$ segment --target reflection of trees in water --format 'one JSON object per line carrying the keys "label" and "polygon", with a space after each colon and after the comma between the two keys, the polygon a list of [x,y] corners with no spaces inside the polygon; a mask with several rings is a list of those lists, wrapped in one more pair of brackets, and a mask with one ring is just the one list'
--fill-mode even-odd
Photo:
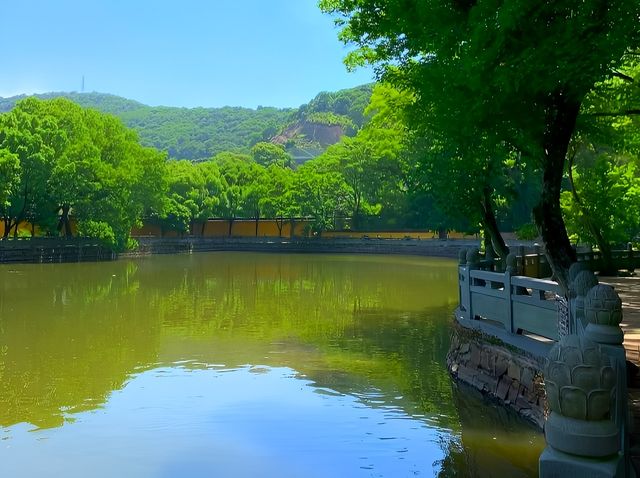
{"label": "reflection of trees in water", "polygon": [[[290,367],[313,381],[316,386],[355,396],[369,406],[391,408],[424,418],[434,426],[454,431],[442,433],[442,476],[516,476],[536,465],[540,444],[503,416],[504,410],[491,408],[453,388],[444,364],[449,344],[450,313],[457,298],[454,262],[375,256],[296,256],[245,254],[196,254],[97,264],[24,265],[1,269],[0,296],[0,427],[26,421],[45,428],[62,424],[65,413],[93,409],[105,403],[111,391],[121,388],[131,373],[157,364],[189,360],[234,366],[248,363]],[[487,439],[487,430],[503,430],[495,440]]]}
{"label": "reflection of trees in water", "polygon": [[6,426],[26,421],[41,427],[60,426],[64,420],[64,413],[94,409],[104,403],[111,391],[121,388],[130,372],[139,366],[154,362],[157,348],[157,327],[154,320],[135,299],[137,292],[135,264],[122,262],[85,265],[68,264],[39,266],[27,265],[13,266],[0,271],[3,276],[0,307],[0,426]]}
{"label": "reflection of trees in water", "polygon": [[[422,311],[428,301],[420,287],[423,282],[435,273],[426,267],[408,267],[404,265],[394,265],[392,261],[344,261],[331,256],[296,256],[245,254],[211,255],[182,267],[179,273],[179,280],[166,281],[166,287],[157,287],[153,300],[166,326],[201,328],[201,332],[229,327],[249,327],[259,336],[261,331],[266,336],[284,332],[281,328],[290,328],[297,336],[310,334],[316,339],[324,328],[327,336],[341,336],[345,332],[335,325],[340,321],[344,325],[353,320],[354,311],[366,308],[405,311]],[[448,300],[453,304],[455,287],[455,272],[450,263],[439,261],[434,266],[440,279],[433,295],[435,304]],[[147,264],[157,270],[144,270],[145,277],[153,278],[164,274],[159,265]],[[415,285],[407,287],[407,281]]]}
{"label": "reflection of trees in water", "polygon": [[357,330],[354,335],[360,338],[358,348],[373,356],[384,355],[386,363],[401,362],[402,366],[389,365],[388,373],[375,377],[369,377],[373,383],[394,382],[387,387],[381,386],[382,390],[391,390],[397,386],[405,399],[400,402],[387,396],[388,403],[396,403],[409,413],[436,416],[436,426],[452,430],[452,434],[446,433],[441,435],[441,446],[445,455],[439,476],[520,477],[537,476],[538,457],[544,446],[544,438],[540,433],[507,409],[487,402],[476,389],[453,383],[444,365],[450,342],[450,332],[451,308],[446,306],[432,309],[419,314],[401,314],[391,311],[359,311],[354,326]]}
{"label": "reflection of trees in water", "polygon": [[[26,265],[0,271],[5,277],[0,298],[0,426],[26,421],[45,427],[62,424],[64,410],[75,411],[91,409],[103,404],[111,391],[122,387],[133,370],[152,366],[160,360],[167,362],[195,358],[205,363],[286,365],[301,372],[321,386],[356,394],[373,387],[385,395],[382,400],[413,413],[440,414],[438,403],[452,403],[447,392],[448,376],[442,364],[448,341],[448,311],[455,300],[455,267],[449,262],[406,258],[260,255],[256,254],[204,254],[200,255],[157,257],[142,261],[93,264]],[[275,347],[286,353],[265,358]],[[436,309],[437,321],[427,310]],[[423,287],[433,294],[425,297]]]}
{"label": "reflection of trees in water", "polygon": [[[412,415],[427,415],[438,427],[455,428],[457,421],[451,393],[450,377],[444,365],[449,343],[449,326],[456,297],[455,270],[449,263],[435,262],[433,269],[394,266],[390,261],[363,263],[332,258],[324,263],[325,256],[301,257],[277,257],[253,255],[249,263],[194,264],[192,268],[183,270],[175,288],[156,295],[153,301],[169,335],[181,334],[208,340],[210,355],[200,358],[204,361],[221,363],[219,351],[233,348],[233,344],[256,354],[252,357],[243,354],[239,362],[291,367],[314,381],[317,386],[356,396],[367,402],[366,390],[371,392],[371,406],[391,406],[400,408]],[[267,349],[250,347],[252,342],[266,344],[282,344],[287,353],[267,358]]]}
{"label": "reflection of trees in water", "polygon": [[417,414],[437,417],[438,425],[447,428],[452,427],[448,417],[455,417],[451,394],[451,380],[445,365],[445,359],[449,344],[449,326],[452,312],[450,306],[443,306],[416,313],[410,313],[386,310],[363,310],[356,313],[352,333],[359,340],[347,340],[343,345],[350,348],[352,353],[365,353],[389,365],[385,370],[371,370],[368,378],[375,382],[386,383],[403,396],[403,408],[413,415]]}

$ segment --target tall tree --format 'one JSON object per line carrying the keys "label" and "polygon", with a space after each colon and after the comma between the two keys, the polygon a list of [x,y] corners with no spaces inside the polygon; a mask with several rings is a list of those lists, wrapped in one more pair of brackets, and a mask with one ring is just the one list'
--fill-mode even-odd
{"label": "tall tree", "polygon": [[236,218],[241,217],[247,213],[248,200],[254,180],[253,168],[256,164],[250,156],[242,154],[229,152],[218,153],[211,161],[220,169],[221,176],[224,181],[224,189],[222,200],[221,209],[229,222],[228,236],[232,236],[233,230],[233,224]]}
{"label": "tall tree", "polygon": [[14,190],[18,185],[20,177],[20,162],[18,156],[5,149],[0,149],[0,208],[4,210],[10,206],[10,199]]}
{"label": "tall tree", "polygon": [[550,2],[523,0],[508,2],[489,0],[442,2],[438,0],[320,0],[322,10],[339,16],[338,22],[343,26],[340,36],[344,41],[356,43],[360,48],[348,57],[350,64],[374,63],[384,77],[414,89],[427,128],[440,132],[450,145],[455,145],[460,132],[472,131],[489,144],[507,144],[526,156],[537,159],[542,173],[542,193],[534,212],[535,221],[544,241],[552,268],[560,283],[566,287],[568,266],[576,259],[566,232],[560,206],[561,185],[566,163],[566,154],[583,100],[595,83],[613,75],[627,50],[640,45],[640,4],[635,0],[561,0]]}
{"label": "tall tree", "polygon": [[147,210],[158,209],[165,190],[164,155],[154,150],[141,147],[136,134],[123,126],[119,119],[91,110],[84,109],[68,100],[58,99],[45,101],[29,98],[19,103],[11,112],[0,116],[0,148],[17,157],[20,164],[18,185],[12,188],[8,199],[2,204],[6,235],[24,219],[51,232],[54,223],[58,222],[60,232],[67,236],[72,233],[69,218],[73,213],[80,234],[101,238],[117,249],[127,248],[131,228],[138,224]]}
{"label": "tall tree", "polygon": [[313,232],[319,234],[326,230],[333,228],[336,218],[347,214],[349,191],[342,175],[320,158],[309,161],[299,168],[296,175],[292,196],[296,203],[300,205],[300,211],[302,215],[313,219]]}
{"label": "tall tree", "polygon": [[273,164],[267,168],[264,186],[266,191],[261,200],[260,206],[266,216],[275,218],[277,228],[280,237],[282,236],[283,228],[286,220],[292,221],[300,215],[300,205],[294,200],[293,187],[296,173],[288,168],[283,168],[277,165]]}
{"label": "tall tree", "polygon": [[290,167],[292,163],[292,158],[290,154],[286,152],[284,147],[281,145],[268,142],[259,142],[252,147],[251,154],[255,162],[265,167],[275,164],[284,167]]}
{"label": "tall tree", "polygon": [[57,120],[50,115],[39,114],[40,101],[33,99],[26,99],[18,104],[16,108],[9,113],[0,115],[0,147],[18,159],[20,165],[18,181],[8,189],[9,195],[1,206],[4,223],[4,238],[8,237],[13,229],[15,235],[21,221],[38,219],[38,213],[44,209],[47,198],[47,184],[57,157],[62,154],[68,143],[68,139],[58,125]]}
{"label": "tall tree", "polygon": [[597,84],[585,100],[570,149],[568,167],[570,188],[562,194],[562,205],[567,217],[569,230],[577,239],[586,240],[597,244],[603,260],[601,266],[605,272],[614,273],[616,269],[611,252],[613,245],[627,242],[638,233],[640,177],[638,170],[640,163],[640,64],[637,54],[629,54],[626,61],[616,72],[615,76]]}

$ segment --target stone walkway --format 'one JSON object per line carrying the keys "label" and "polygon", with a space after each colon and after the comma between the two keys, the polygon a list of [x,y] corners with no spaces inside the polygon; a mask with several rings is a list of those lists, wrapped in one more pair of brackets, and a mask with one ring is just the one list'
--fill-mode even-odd
{"label": "stone walkway", "polygon": [[601,277],[600,283],[613,285],[622,300],[623,310],[623,321],[621,325],[624,332],[624,346],[626,350],[627,359],[640,367],[640,276],[632,277]]}
{"label": "stone walkway", "polygon": [[[624,344],[627,360],[640,367],[640,276],[632,277],[602,277],[599,282],[614,286],[622,300],[623,312],[623,321],[621,325],[624,332]],[[630,433],[630,456],[636,476],[640,476],[640,381],[637,375],[629,380],[629,404],[632,415],[632,421]]]}

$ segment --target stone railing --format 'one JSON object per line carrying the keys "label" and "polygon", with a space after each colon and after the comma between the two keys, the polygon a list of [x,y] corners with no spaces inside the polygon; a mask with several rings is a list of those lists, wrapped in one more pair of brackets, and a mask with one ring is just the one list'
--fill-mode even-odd
{"label": "stone railing", "polygon": [[566,298],[556,282],[516,275],[522,263],[513,253],[507,257],[504,272],[494,272],[498,265],[492,258],[481,260],[476,248],[460,252],[458,269],[460,304],[456,317],[461,326],[481,330],[526,353],[545,359],[544,376],[550,414],[544,427],[548,445],[540,458],[540,477],[567,476],[579,473],[597,477],[629,476],[627,378],[623,334],[619,325],[622,319],[621,300],[612,287],[600,284],[586,261],[575,263],[569,271],[570,288]]}
{"label": "stone railing", "polygon": [[552,281],[516,275],[517,265],[514,256],[510,256],[510,262],[502,273],[483,269],[491,268],[491,264],[481,260],[476,249],[469,249],[460,253],[459,274],[459,287],[460,305],[458,309],[458,321],[464,326],[478,329],[487,334],[497,336],[505,342],[523,349],[539,357],[546,357],[554,341],[558,341],[558,294],[560,290],[558,284]]}
{"label": "stone railing", "polygon": [[[551,277],[551,269],[543,250],[539,245],[534,245],[527,250],[523,245],[512,249],[516,255],[515,270],[519,275],[536,278]],[[611,258],[615,269],[627,271],[632,274],[636,269],[640,268],[640,251],[634,250],[630,242],[625,249],[611,250]],[[589,246],[585,248],[581,247],[576,253],[578,262],[583,262],[589,265],[589,269],[595,272],[602,269],[602,254]],[[489,257],[480,260],[480,267],[494,270],[500,270],[504,269],[500,260]]]}
{"label": "stone railing", "polygon": [[[631,273],[633,273],[636,268],[640,268],[640,251],[634,250],[632,245],[630,242],[625,249],[613,250],[611,251],[611,255],[614,266],[617,270],[625,270]],[[591,271],[597,271],[601,270],[602,255],[600,251],[595,251],[589,246],[587,250],[577,252],[578,262],[587,262]]]}

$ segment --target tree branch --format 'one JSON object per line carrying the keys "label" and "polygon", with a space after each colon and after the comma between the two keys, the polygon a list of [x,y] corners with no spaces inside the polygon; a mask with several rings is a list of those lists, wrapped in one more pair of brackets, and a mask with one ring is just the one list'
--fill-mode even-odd
{"label": "tree branch", "polygon": [[634,78],[631,77],[621,72],[617,71],[613,71],[612,74],[613,76],[624,80],[630,82],[634,83]]}
{"label": "tree branch", "polygon": [[631,109],[617,112],[603,112],[589,113],[588,116],[605,117],[610,117],[627,116],[640,115],[640,109]]}

